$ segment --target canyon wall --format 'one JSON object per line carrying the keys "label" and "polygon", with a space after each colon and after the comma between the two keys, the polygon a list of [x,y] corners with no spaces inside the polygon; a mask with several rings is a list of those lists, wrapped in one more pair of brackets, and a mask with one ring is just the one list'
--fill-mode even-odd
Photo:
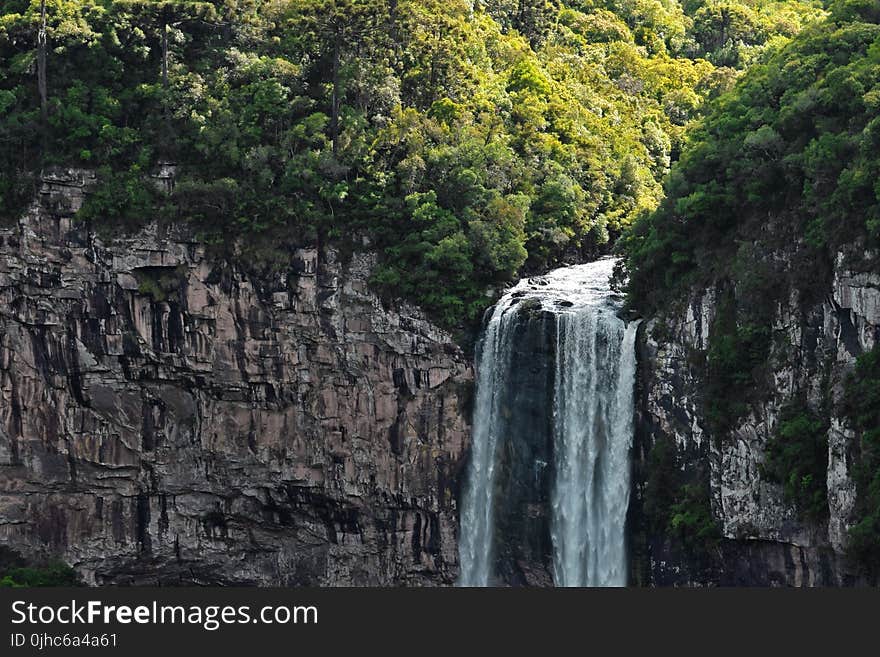
{"label": "canyon wall", "polygon": [[330,248],[302,248],[291,254],[289,269],[269,279],[253,279],[234,266],[206,256],[205,246],[177,231],[165,231],[154,225],[121,239],[101,239],[74,218],[92,179],[88,171],[65,171],[44,178],[39,200],[14,227],[0,228],[0,543],[32,559],[62,559],[93,584],[450,585],[458,574],[456,493],[468,437],[473,374],[469,360],[450,337],[405,303],[387,309],[367,287],[374,258],[367,253],[345,258]]}
{"label": "canyon wall", "polygon": [[[93,179],[87,171],[63,171],[44,177],[40,198],[15,226],[0,228],[0,544],[32,560],[64,560],[90,584],[452,585],[458,576],[458,500],[469,439],[473,374],[470,359],[450,336],[405,302],[386,307],[367,287],[375,256],[308,246],[291,253],[289,265],[275,275],[257,276],[207,253],[205,245],[181,231],[153,225],[121,238],[101,238],[74,217]],[[640,327],[632,505],[629,513],[630,581],[640,585],[843,585],[864,583],[844,554],[857,496],[853,476],[855,435],[839,411],[845,378],[857,357],[880,341],[880,285],[876,253],[858,259],[839,254],[828,293],[819,302],[802,296],[797,287],[774,310],[764,393],[724,436],[714,433],[706,416],[706,357],[724,289],[720,284],[701,287]],[[516,422],[528,428],[527,442],[506,453],[500,488],[511,503],[498,553],[517,568],[502,578],[513,585],[548,585],[550,549],[546,513],[550,481],[533,482],[533,467],[552,458],[545,423],[548,327],[541,321],[535,324],[507,384],[517,389]],[[806,520],[762,472],[768,445],[779,426],[781,409],[796,394],[828,414],[827,517]],[[708,552],[696,554],[675,540],[674,532],[652,530],[646,521],[652,448],[663,440],[673,445],[682,480],[706,472],[712,517],[721,533]]]}
{"label": "canyon wall", "polygon": [[[764,371],[764,392],[727,434],[712,434],[705,404],[707,381],[705,360],[722,289],[716,285],[694,290],[683,303],[644,323],[639,345],[640,370],[637,404],[636,471],[635,502],[630,514],[633,539],[633,579],[640,584],[659,585],[717,584],[730,585],[843,585],[864,583],[860,574],[846,558],[847,533],[852,524],[856,493],[853,472],[856,437],[839,411],[845,378],[852,370],[856,357],[880,341],[880,279],[877,253],[850,257],[838,253],[831,286],[821,301],[808,301],[795,286],[772,313],[772,340]],[[819,521],[804,519],[784,497],[782,486],[761,475],[768,443],[779,425],[781,407],[795,396],[803,396],[812,409],[822,409],[828,420],[827,515]],[[682,475],[707,470],[712,517],[717,521],[721,537],[707,554],[694,555],[667,536],[647,528],[643,512],[651,466],[649,452],[659,439],[672,442]]]}

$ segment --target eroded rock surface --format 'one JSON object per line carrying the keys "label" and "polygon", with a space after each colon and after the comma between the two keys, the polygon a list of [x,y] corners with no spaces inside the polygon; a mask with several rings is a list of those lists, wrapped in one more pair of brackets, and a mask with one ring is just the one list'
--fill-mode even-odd
{"label": "eroded rock surface", "polygon": [[[713,436],[701,402],[706,386],[704,360],[718,306],[718,288],[696,290],[681,309],[645,323],[640,342],[640,373],[636,467],[642,475],[634,494],[643,504],[648,450],[659,439],[672,439],[683,470],[708,467],[712,514],[718,522],[723,536],[707,570],[659,536],[652,536],[638,557],[647,562],[633,566],[649,584],[840,585],[860,583],[860,577],[845,557],[848,530],[852,526],[856,492],[852,474],[854,435],[844,418],[838,416],[844,381],[857,356],[872,348],[880,338],[880,279],[876,255],[868,254],[860,271],[850,270],[842,253],[836,263],[831,290],[821,302],[804,303],[796,290],[775,307],[766,396],[739,419],[730,435]],[[828,435],[827,518],[815,523],[802,518],[783,495],[782,486],[761,476],[766,447],[778,424],[782,406],[795,394],[804,395],[809,406],[830,413]]]}
{"label": "eroded rock surface", "polygon": [[89,173],[69,171],[45,179],[40,200],[15,227],[0,229],[0,542],[27,555],[62,558],[92,583],[200,583],[361,585],[450,584],[457,575],[457,483],[469,435],[468,410],[473,377],[470,362],[450,337],[404,303],[387,310],[366,285],[375,258],[359,253],[346,262],[330,249],[304,248],[292,254],[290,268],[271,280],[255,280],[233,267],[206,257],[204,245],[153,226],[125,239],[101,240],[73,218],[89,185]]}

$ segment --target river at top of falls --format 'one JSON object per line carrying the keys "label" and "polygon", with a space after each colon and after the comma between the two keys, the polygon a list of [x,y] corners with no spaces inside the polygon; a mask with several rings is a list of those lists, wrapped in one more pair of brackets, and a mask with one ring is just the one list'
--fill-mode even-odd
{"label": "river at top of falls", "polygon": [[[497,573],[521,567],[497,549],[500,542],[516,552],[519,543],[529,543],[556,586],[623,586],[627,581],[625,523],[630,491],[630,453],[633,435],[636,321],[628,324],[619,317],[621,302],[609,285],[616,259],[605,258],[591,263],[557,269],[545,275],[522,280],[502,297],[492,310],[477,347],[477,384],[473,420],[473,442],[462,503],[460,544],[461,586],[490,586],[504,583]],[[522,498],[526,516],[532,513],[538,499],[546,520],[523,525],[521,509],[505,507]],[[539,537],[504,536],[511,525],[549,536],[546,548]],[[542,431],[547,433],[547,462],[533,456],[542,443],[534,434]],[[538,364],[529,360],[529,348],[539,343],[547,346]],[[530,471],[510,455],[528,455],[535,463]],[[516,370],[524,362],[531,362],[535,376]],[[529,422],[517,415],[524,404],[529,405]],[[543,481],[548,495],[532,490]],[[513,514],[515,521],[499,522]]]}

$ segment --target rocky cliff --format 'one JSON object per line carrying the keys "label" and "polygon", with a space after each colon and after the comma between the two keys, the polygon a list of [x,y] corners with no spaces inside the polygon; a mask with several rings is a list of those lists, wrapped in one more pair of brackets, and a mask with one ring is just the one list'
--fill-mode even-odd
{"label": "rocky cliff", "polygon": [[70,171],[44,179],[40,200],[15,227],[0,229],[0,543],[30,557],[59,558],[74,566],[88,583],[315,585],[450,584],[457,576],[457,481],[468,436],[471,364],[450,337],[405,303],[388,310],[366,286],[374,258],[365,253],[344,259],[331,249],[303,248],[291,254],[288,270],[271,279],[254,279],[230,264],[207,258],[203,244],[153,225],[124,239],[102,240],[74,218],[91,180],[86,172]]}
{"label": "rocky cliff", "polygon": [[[45,177],[39,200],[14,227],[0,228],[0,544],[32,559],[62,559],[93,584],[450,585],[458,575],[458,495],[468,440],[473,373],[469,359],[449,336],[404,302],[386,308],[367,286],[375,258],[367,252],[344,257],[333,249],[311,246],[291,252],[289,266],[277,275],[258,276],[206,253],[205,245],[181,232],[153,225],[120,239],[100,238],[74,217],[93,180],[86,171],[68,171]],[[644,585],[838,585],[864,582],[844,554],[857,496],[853,475],[856,437],[839,410],[844,381],[857,356],[880,342],[880,280],[877,254],[856,258],[840,253],[825,296],[794,287],[772,310],[770,349],[762,370],[763,387],[729,429],[720,434],[708,415],[706,358],[729,285],[721,281],[700,288],[643,323],[640,330],[634,489],[629,517],[632,583]],[[532,441],[510,455],[503,486],[511,511],[500,519],[509,538],[499,551],[520,570],[504,577],[510,584],[547,585],[548,532],[543,514],[548,483],[525,486],[532,463],[549,458],[543,403],[547,325],[537,322],[525,360],[507,384],[521,390],[516,422],[528,427]],[[807,519],[762,470],[785,404],[798,395],[827,417],[826,514]],[[720,536],[699,550],[650,525],[654,448],[663,442],[673,445],[676,483],[707,479],[709,512]]]}
{"label": "rocky cliff", "polygon": [[[851,258],[839,253],[833,268],[833,281],[824,298],[809,297],[804,290],[792,286],[787,299],[772,308],[770,353],[761,367],[764,388],[730,430],[720,435],[712,430],[706,406],[707,382],[705,362],[724,289],[722,283],[695,290],[683,302],[643,324],[639,348],[640,367],[635,467],[637,475],[632,512],[634,580],[644,584],[805,585],[856,585],[863,580],[844,555],[856,497],[853,470],[854,434],[839,410],[844,381],[856,358],[880,341],[880,254]],[[805,519],[783,495],[783,487],[762,474],[768,443],[779,427],[781,407],[796,396],[804,397],[808,406],[830,416],[827,428],[827,509],[821,519]],[[683,479],[703,471],[708,478],[709,504],[721,537],[702,555],[649,528],[644,514],[651,467],[650,451],[660,440],[674,445],[675,463]]]}

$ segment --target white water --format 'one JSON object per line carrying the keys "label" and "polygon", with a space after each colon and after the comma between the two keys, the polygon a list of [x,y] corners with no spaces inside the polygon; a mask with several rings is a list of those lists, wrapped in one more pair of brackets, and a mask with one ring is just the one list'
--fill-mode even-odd
{"label": "white water", "polygon": [[493,495],[499,446],[506,440],[516,440],[516,428],[506,427],[504,420],[506,387],[515,349],[512,327],[516,324],[519,304],[524,300],[556,315],[556,365],[552,407],[546,410],[553,415],[554,484],[551,503],[552,573],[556,586],[621,586],[627,584],[625,522],[630,490],[630,454],[633,432],[633,392],[635,380],[635,335],[637,322],[627,324],[617,316],[620,306],[608,283],[616,260],[609,258],[587,264],[558,269],[544,276],[523,280],[508,292],[494,308],[479,345],[477,355],[477,390],[473,421],[473,445],[462,510],[460,548],[461,586],[491,586],[493,567],[494,505],[500,502]]}

